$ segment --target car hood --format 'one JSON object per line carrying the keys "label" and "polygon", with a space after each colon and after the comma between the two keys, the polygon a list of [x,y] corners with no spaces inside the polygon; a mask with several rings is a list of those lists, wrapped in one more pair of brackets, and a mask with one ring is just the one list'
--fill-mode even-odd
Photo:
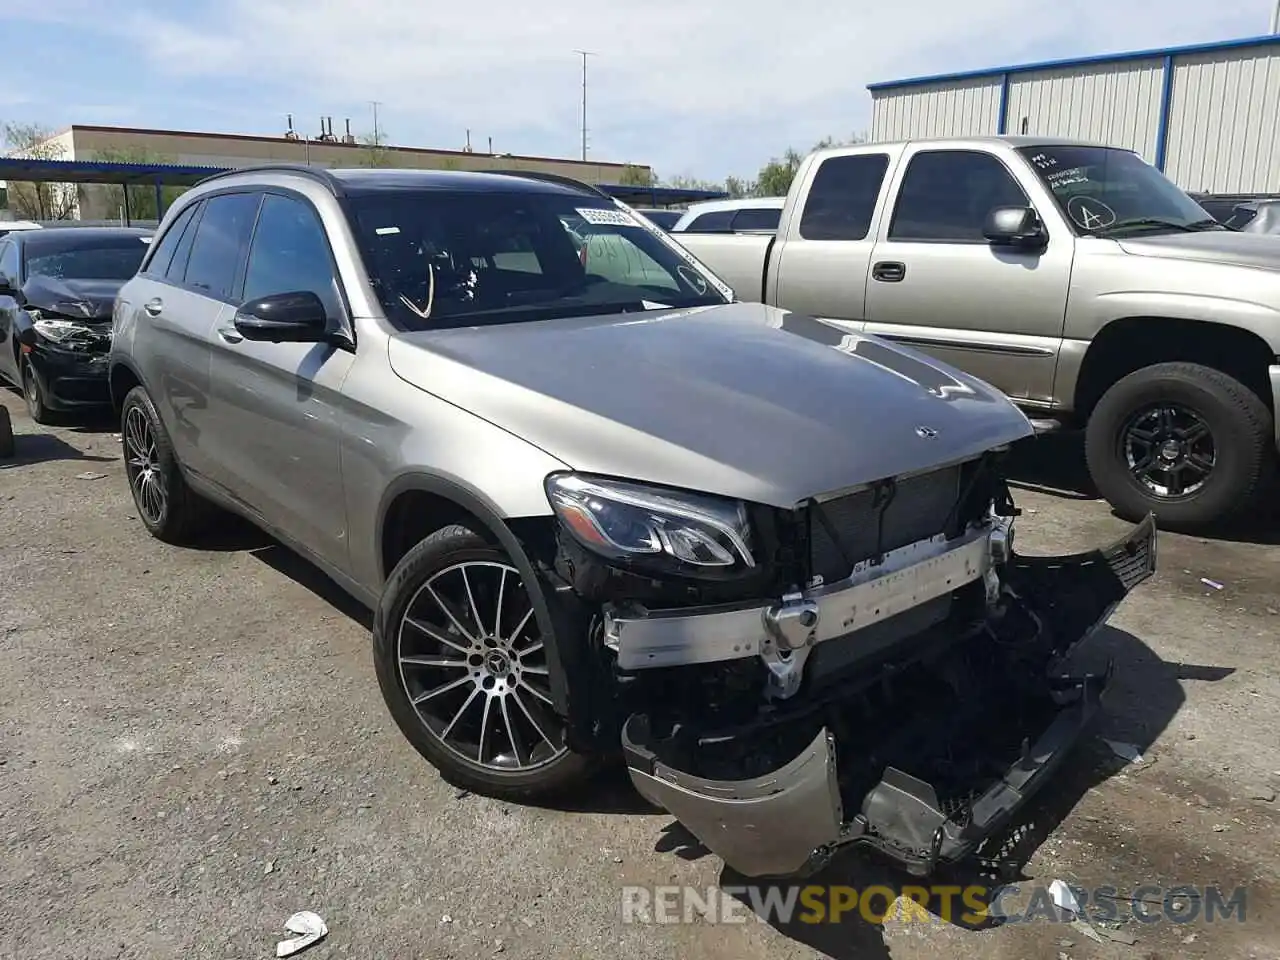
{"label": "car hood", "polygon": [[1033,433],[1029,420],[1001,394],[981,382],[905,348],[846,331],[829,323],[759,304],[732,304],[713,307],[418,332],[396,336],[389,343],[390,364],[399,377],[532,443],[578,471],[646,481],[792,508],[807,498],[967,458]]}
{"label": "car hood", "polygon": [[1134,255],[1222,263],[1269,270],[1280,270],[1280,245],[1275,236],[1237,232],[1229,230],[1154,236],[1119,240],[1119,244],[1126,253]]}
{"label": "car hood", "polygon": [[[123,285],[123,281],[107,280],[68,279],[36,275],[29,278],[22,287],[23,296],[29,306],[54,312],[69,319],[83,319],[95,321],[107,321],[111,319],[115,297]],[[83,305],[77,310],[73,305]]]}

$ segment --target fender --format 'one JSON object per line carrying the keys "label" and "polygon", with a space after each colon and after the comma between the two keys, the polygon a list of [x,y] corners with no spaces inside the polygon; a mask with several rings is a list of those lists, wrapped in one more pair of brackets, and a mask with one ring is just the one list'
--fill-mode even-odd
{"label": "fender", "polygon": [[486,532],[498,542],[516,567],[528,588],[541,634],[548,653],[562,668],[558,671],[551,671],[548,678],[554,704],[558,712],[567,717],[571,709],[570,674],[578,674],[581,665],[577,656],[566,657],[559,634],[566,626],[562,617],[554,616],[547,595],[548,589],[554,589],[537,570],[524,547],[494,506],[478,492],[455,482],[435,475],[414,471],[397,476],[383,493],[378,506],[375,547],[380,576],[384,584],[391,571],[383,569],[383,533],[387,511],[396,498],[405,492],[416,491],[438,496],[464,509],[483,524]]}

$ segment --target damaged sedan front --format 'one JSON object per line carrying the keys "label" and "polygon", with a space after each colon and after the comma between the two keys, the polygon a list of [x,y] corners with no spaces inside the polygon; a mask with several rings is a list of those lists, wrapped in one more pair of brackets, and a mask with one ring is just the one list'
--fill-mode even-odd
{"label": "damaged sedan front", "polygon": [[31,417],[42,424],[60,412],[107,406],[110,402],[107,375],[114,299],[121,285],[136,272],[151,236],[150,230],[127,228],[67,227],[17,233],[0,241],[0,258],[6,266],[0,268],[0,375],[22,389]]}

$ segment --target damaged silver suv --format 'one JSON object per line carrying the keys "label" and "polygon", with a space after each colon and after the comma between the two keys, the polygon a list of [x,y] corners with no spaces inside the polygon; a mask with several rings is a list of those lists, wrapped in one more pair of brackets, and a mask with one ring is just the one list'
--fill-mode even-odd
{"label": "damaged silver suv", "polygon": [[903,348],[763,304],[747,304],[658,229],[599,191],[572,181],[528,175],[269,167],[218,175],[185,194],[168,213],[141,269],[116,301],[110,377],[137,514],[152,534],[169,542],[189,538],[220,508],[242,514],[311,560],[376,612],[373,643],[377,677],[391,713],[409,741],[452,782],[489,795],[528,799],[580,785],[597,761],[623,756],[636,786],[744,875],[791,875],[813,868],[845,844],[872,845],[919,873],[968,854],[1044,781],[1097,709],[1107,675],[1071,675],[1064,659],[1154,567],[1155,531],[1150,518],[1112,547],[1076,557],[1020,557],[1013,548],[1014,507],[1000,469],[1005,449],[1033,432],[1026,418],[989,386]]}

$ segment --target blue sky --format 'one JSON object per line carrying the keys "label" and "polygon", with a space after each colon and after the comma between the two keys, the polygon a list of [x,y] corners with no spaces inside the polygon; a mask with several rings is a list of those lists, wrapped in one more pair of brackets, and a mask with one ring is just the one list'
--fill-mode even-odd
{"label": "blue sky", "polygon": [[580,49],[591,50],[588,115],[591,158],[652,164],[661,175],[747,175],[791,144],[803,149],[827,134],[843,135],[870,125],[869,81],[1019,62],[1257,35],[1268,31],[1272,0],[1061,0],[1052,4],[1012,0],[894,0],[794,0],[770,6],[738,0],[660,0],[623,4],[606,0],[559,0],[552,4],[494,0],[472,4],[390,0],[0,0],[0,24],[7,46],[29,69],[10,72],[0,91],[0,121],[38,123],[54,128],[90,123],[264,134],[282,133],[287,112],[303,132],[316,133],[322,112],[362,133],[372,129],[372,100],[380,101],[380,125],[396,144],[460,148],[470,127],[473,145],[511,153],[576,156],[579,149]]}

